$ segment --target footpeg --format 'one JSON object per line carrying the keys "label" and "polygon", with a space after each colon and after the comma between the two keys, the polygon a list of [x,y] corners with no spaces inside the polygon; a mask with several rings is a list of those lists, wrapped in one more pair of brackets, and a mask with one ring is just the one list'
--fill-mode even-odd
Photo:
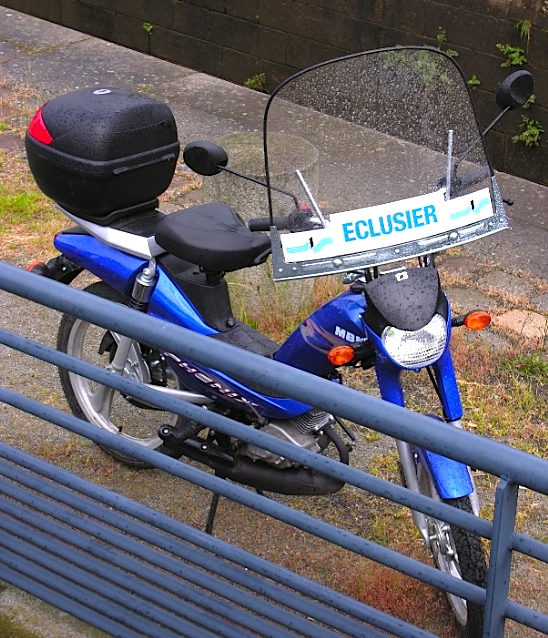
{"label": "footpeg", "polygon": [[216,471],[233,467],[237,463],[234,455],[220,448],[213,443],[196,436],[198,432],[207,427],[194,421],[181,418],[175,426],[164,425],[159,428],[158,433],[159,437],[164,441],[165,448],[171,452],[175,452],[178,456],[185,456],[207,465]]}
{"label": "footpeg", "polygon": [[180,418],[175,426],[164,425],[159,428],[158,434],[161,439],[167,444],[179,445],[191,437],[199,433],[205,426],[193,420]]}

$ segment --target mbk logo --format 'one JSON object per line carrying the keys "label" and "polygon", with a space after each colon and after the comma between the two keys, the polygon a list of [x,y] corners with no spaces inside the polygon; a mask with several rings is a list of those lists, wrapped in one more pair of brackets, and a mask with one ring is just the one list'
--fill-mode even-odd
{"label": "mbk logo", "polygon": [[396,275],[395,276],[395,277],[398,282],[400,282],[408,279],[408,273],[405,271],[394,274]]}

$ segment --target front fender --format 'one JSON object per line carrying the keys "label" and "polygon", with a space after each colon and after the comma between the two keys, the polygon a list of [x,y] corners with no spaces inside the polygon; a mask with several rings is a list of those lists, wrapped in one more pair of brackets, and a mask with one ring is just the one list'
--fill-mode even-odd
{"label": "front fender", "polygon": [[419,457],[419,461],[430,473],[438,494],[441,499],[454,499],[470,495],[474,490],[474,488],[468,467],[462,463],[424,449],[417,448],[416,451]]}

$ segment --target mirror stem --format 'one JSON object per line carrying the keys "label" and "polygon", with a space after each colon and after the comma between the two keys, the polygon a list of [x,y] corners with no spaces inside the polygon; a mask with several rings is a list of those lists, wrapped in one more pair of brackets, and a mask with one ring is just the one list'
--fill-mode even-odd
{"label": "mirror stem", "polygon": [[512,105],[507,105],[494,119],[482,132],[479,139],[472,143],[458,158],[453,169],[453,173],[455,176],[458,167],[462,161],[466,159],[469,154],[485,136],[496,124],[508,111],[512,109]]}
{"label": "mirror stem", "polygon": [[512,109],[512,105],[508,105],[503,109],[487,127],[482,133],[481,136],[484,137],[495,125],[508,111]]}
{"label": "mirror stem", "polygon": [[[268,185],[264,182],[255,178],[239,172],[233,169],[223,166],[218,165],[217,168],[221,170],[229,173],[257,184],[268,188]],[[286,195],[292,198],[295,205],[295,209],[298,210],[299,208],[299,203],[296,196],[292,193],[279,187],[271,186],[270,187],[271,189]]]}

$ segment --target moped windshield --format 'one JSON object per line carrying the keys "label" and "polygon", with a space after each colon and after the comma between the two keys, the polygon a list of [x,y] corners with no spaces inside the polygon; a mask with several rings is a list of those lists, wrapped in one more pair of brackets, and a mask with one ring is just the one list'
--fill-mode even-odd
{"label": "moped windshield", "polygon": [[467,84],[457,63],[439,50],[421,47],[397,47],[352,55],[322,63],[296,74],[278,87],[268,100],[264,123],[266,169],[271,216],[286,215],[294,205],[279,189],[293,193],[301,206],[308,206],[315,212],[319,227],[287,234],[272,228],[274,279],[287,279],[360,269],[441,251],[508,227],[501,197],[489,164]]}

